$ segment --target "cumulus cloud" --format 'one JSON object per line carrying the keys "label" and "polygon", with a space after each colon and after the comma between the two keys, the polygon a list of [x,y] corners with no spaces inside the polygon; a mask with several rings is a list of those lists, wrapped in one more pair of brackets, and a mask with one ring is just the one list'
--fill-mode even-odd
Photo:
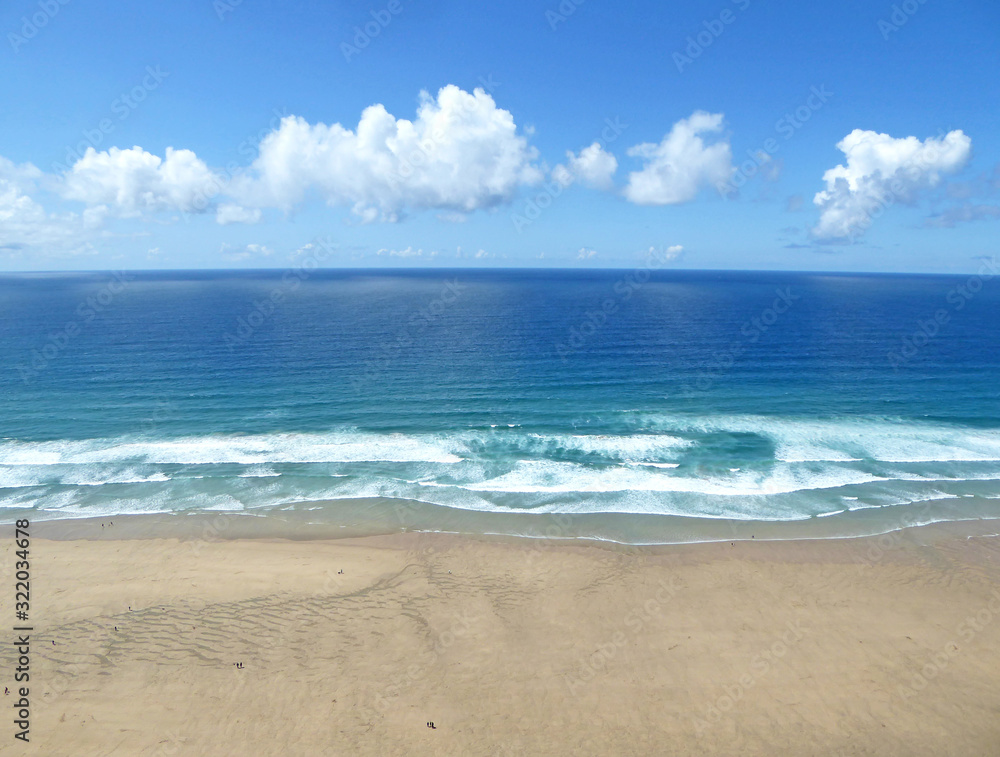
{"label": "cumulus cloud", "polygon": [[206,208],[206,195],[214,191],[220,180],[192,151],[167,148],[164,159],[152,154],[137,146],[124,150],[114,147],[100,153],[90,146],[85,153],[62,178],[59,191],[65,198],[80,201],[92,206],[105,205],[121,216],[138,216],[144,211],[178,210],[188,212],[200,212]]}
{"label": "cumulus cloud", "polygon": [[581,248],[577,255],[577,260],[587,260],[593,258],[597,254],[596,250],[587,248]]}
{"label": "cumulus cloud", "polygon": [[821,240],[852,239],[870,225],[873,214],[896,202],[913,204],[921,190],[938,185],[944,175],[957,172],[966,165],[971,155],[971,139],[960,130],[954,130],[940,138],[929,138],[923,141],[913,137],[897,138],[871,131],[855,129],[836,145],[845,155],[848,161],[825,172],[823,178],[827,188],[814,196],[814,203],[821,211],[819,222],[812,230],[813,237]]}
{"label": "cumulus cloud", "polygon": [[589,187],[601,189],[610,189],[613,185],[613,176],[617,169],[618,163],[614,155],[605,151],[600,143],[596,141],[576,154],[567,150],[567,162],[556,166],[552,173],[554,179],[566,187],[575,182],[579,182]]}
{"label": "cumulus cloud", "polygon": [[245,180],[238,182],[233,193],[245,206],[290,209],[315,190],[331,205],[348,205],[361,220],[396,220],[408,210],[434,209],[470,212],[510,201],[519,185],[537,183],[543,175],[533,163],[538,154],[519,133],[510,112],[497,107],[492,97],[479,87],[470,93],[448,84],[434,98],[422,91],[416,120],[396,119],[380,103],[364,109],[355,131],[338,124],[312,124],[294,115],[281,120],[280,126],[261,141],[259,154]]}
{"label": "cumulus cloud", "polygon": [[41,252],[55,257],[94,251],[87,239],[99,225],[101,214],[99,210],[81,214],[50,214],[30,194],[36,190],[36,184],[44,178],[42,172],[30,163],[16,164],[0,156],[0,252],[17,256]]}
{"label": "cumulus cloud", "polygon": [[45,213],[41,206],[19,188],[15,182],[0,176],[0,247],[8,250],[21,248],[26,242],[29,236],[45,222]]}
{"label": "cumulus cloud", "polygon": [[697,110],[691,117],[678,121],[660,143],[644,143],[628,149],[628,155],[645,160],[641,170],[630,173],[628,184],[624,190],[625,198],[639,205],[666,205],[691,201],[704,187],[724,185],[734,173],[731,148],[728,139],[723,137],[707,145],[702,135],[720,133],[723,127],[723,113],[713,114]]}
{"label": "cumulus cloud", "polygon": [[44,175],[37,167],[30,163],[16,164],[0,155],[0,179],[12,186],[17,186],[19,190],[26,191],[32,190]]}
{"label": "cumulus cloud", "polygon": [[[509,202],[520,186],[540,182],[544,174],[534,162],[539,154],[518,131],[511,113],[499,107],[483,88],[468,92],[448,84],[434,97],[422,91],[415,120],[397,119],[378,103],[365,109],[354,131],[338,124],[309,123],[301,117],[287,116],[259,142],[256,160],[246,170],[224,175],[214,172],[192,151],[167,147],[164,158],[137,147],[99,151],[90,146],[81,158],[59,177],[49,177],[60,195],[117,216],[132,217],[163,211],[203,212],[214,208],[219,225],[259,223],[262,208],[275,207],[288,211],[314,193],[333,206],[348,206],[362,221],[397,220],[407,212],[434,208],[450,220],[462,220],[464,214]],[[585,153],[578,158],[581,180],[592,181],[610,156]],[[223,201],[216,207],[209,201],[218,195]]]}
{"label": "cumulus cloud", "polygon": [[38,218],[43,211],[28,194],[33,188],[34,181],[41,176],[41,172],[31,164],[16,164],[0,156],[0,222],[7,223],[16,218]]}

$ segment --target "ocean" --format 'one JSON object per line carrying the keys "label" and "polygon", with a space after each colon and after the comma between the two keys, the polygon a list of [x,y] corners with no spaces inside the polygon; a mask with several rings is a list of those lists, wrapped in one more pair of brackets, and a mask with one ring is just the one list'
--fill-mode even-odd
{"label": "ocean", "polygon": [[0,276],[0,519],[67,519],[149,513],[235,512],[357,532],[420,530],[598,539],[637,544],[884,533],[923,523],[1000,518],[1000,285],[988,265],[972,276],[869,275],[633,270],[328,270],[10,274]]}

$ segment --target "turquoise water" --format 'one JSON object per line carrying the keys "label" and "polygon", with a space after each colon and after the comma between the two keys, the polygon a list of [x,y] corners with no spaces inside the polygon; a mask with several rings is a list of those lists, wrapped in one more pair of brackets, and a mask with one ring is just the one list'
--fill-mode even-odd
{"label": "turquoise water", "polygon": [[878,510],[883,531],[919,512],[919,522],[1000,516],[1000,291],[988,273],[971,277],[648,271],[292,271],[198,272],[0,276],[0,337],[6,370],[0,376],[0,517],[41,519],[209,510],[274,514],[296,509],[319,521],[356,523],[398,501],[426,528],[529,531],[533,516],[563,514],[576,518],[571,535],[669,542],[702,521],[790,523],[822,524],[826,533],[849,532]]}

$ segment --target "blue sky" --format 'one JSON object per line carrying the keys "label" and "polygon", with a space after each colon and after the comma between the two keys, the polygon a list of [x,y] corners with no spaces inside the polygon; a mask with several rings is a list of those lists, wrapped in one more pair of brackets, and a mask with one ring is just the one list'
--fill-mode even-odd
{"label": "blue sky", "polygon": [[1000,62],[1000,6],[987,2],[846,2],[821,4],[754,0],[617,4],[597,0],[476,4],[409,0],[281,3],[258,0],[185,0],[123,5],[14,0],[0,9],[0,270],[287,267],[318,237],[330,241],[330,266],[634,266],[651,250],[683,249],[673,265],[691,268],[970,272],[995,253],[1000,223],[1000,130],[996,128]]}

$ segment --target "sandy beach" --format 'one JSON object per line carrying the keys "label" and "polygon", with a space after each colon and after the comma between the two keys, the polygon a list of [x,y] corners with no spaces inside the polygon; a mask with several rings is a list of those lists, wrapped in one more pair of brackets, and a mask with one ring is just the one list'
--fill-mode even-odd
{"label": "sandy beach", "polygon": [[[42,755],[995,755],[1000,753],[1000,542],[991,524],[924,527],[877,538],[786,542],[753,541],[645,548],[415,534],[335,540],[132,538],[123,518],[112,527],[76,526],[71,539],[46,539],[42,527],[32,544],[30,745],[15,740],[9,716],[0,752]],[[13,586],[12,538],[3,540],[3,571]],[[7,685],[13,689],[14,645],[3,645]]]}

